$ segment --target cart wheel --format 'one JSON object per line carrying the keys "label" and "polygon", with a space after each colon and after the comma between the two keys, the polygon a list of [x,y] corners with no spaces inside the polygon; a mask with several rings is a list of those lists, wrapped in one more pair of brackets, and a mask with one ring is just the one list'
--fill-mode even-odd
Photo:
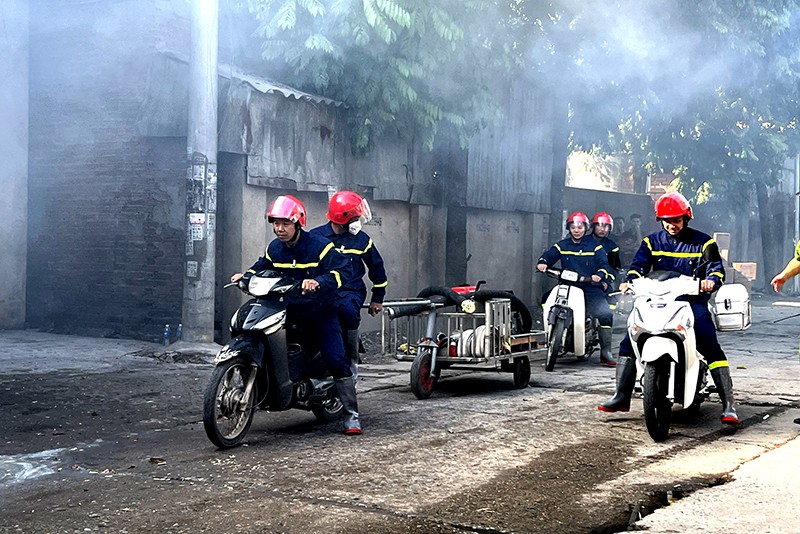
{"label": "cart wheel", "polygon": [[521,357],[514,360],[513,365],[513,379],[514,387],[518,389],[526,388],[529,384],[531,373],[531,369],[530,362],[528,357]]}
{"label": "cart wheel", "polygon": [[430,397],[433,391],[435,383],[438,381],[441,370],[438,366],[436,372],[431,376],[432,353],[430,348],[421,348],[412,365],[410,373],[410,385],[413,393],[419,399],[425,399]]}

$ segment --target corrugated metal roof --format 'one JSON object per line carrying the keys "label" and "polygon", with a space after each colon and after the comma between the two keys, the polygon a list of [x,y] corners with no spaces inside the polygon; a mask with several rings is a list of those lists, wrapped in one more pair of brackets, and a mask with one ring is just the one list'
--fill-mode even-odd
{"label": "corrugated metal roof", "polygon": [[[304,92],[297,89],[281,83],[269,80],[258,75],[247,73],[239,68],[228,64],[218,63],[218,76],[228,79],[236,79],[246,82],[258,91],[266,94],[279,93],[287,98],[291,98],[308,100],[313,102],[336,106],[344,106],[344,103],[320,96]],[[166,50],[161,52],[168,57],[187,64],[189,63],[189,57],[179,52],[171,50]]]}
{"label": "corrugated metal roof", "polygon": [[324,97],[304,92],[286,85],[268,80],[258,76],[246,73],[233,66],[224,64],[219,64],[218,69],[219,76],[230,79],[237,79],[245,82],[252,86],[256,90],[265,94],[279,93],[288,98],[302,99],[339,107],[344,105],[343,103]]}

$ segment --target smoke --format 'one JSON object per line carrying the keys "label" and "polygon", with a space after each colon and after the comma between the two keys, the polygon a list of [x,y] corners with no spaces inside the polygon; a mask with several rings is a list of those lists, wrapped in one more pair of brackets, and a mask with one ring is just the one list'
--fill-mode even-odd
{"label": "smoke", "polygon": [[[713,99],[718,89],[734,92],[752,87],[768,67],[767,52],[751,45],[749,39],[768,42],[766,23],[770,18],[746,20],[747,12],[726,12],[714,10],[717,3],[666,2],[650,0],[626,1],[565,3],[566,9],[542,23],[543,37],[533,48],[531,58],[539,80],[558,98],[567,100],[586,115],[578,119],[588,128],[602,126],[611,130],[620,119],[634,110],[647,112],[651,119],[667,120],[680,119],[698,101]],[[790,31],[773,20],[772,34],[780,36]]]}

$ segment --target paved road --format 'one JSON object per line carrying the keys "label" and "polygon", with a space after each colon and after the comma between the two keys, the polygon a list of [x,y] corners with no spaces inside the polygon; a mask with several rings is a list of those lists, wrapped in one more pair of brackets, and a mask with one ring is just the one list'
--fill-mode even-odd
{"label": "paved road", "polygon": [[339,434],[335,425],[317,423],[312,415],[298,411],[258,414],[244,447],[218,452],[206,439],[200,422],[202,397],[211,366],[203,362],[205,346],[188,347],[181,353],[138,341],[82,338],[25,331],[0,331],[0,408],[3,414],[3,439],[0,443],[0,532],[466,532],[617,532],[633,526],[659,532],[797,532],[792,507],[800,497],[793,484],[797,479],[798,428],[791,420],[800,415],[800,368],[797,361],[798,319],[772,324],[793,310],[763,305],[755,307],[755,325],[747,332],[723,334],[720,339],[730,358],[744,428],[732,437],[718,431],[719,404],[715,398],[704,404],[698,421],[677,423],[667,443],[653,444],[645,431],[639,404],[630,414],[600,414],[594,406],[613,392],[613,370],[592,363],[564,362],[549,374],[535,361],[530,388],[516,390],[509,374],[450,373],[430,399],[418,402],[408,388],[408,363],[365,365],[359,392],[366,434],[352,439]]}

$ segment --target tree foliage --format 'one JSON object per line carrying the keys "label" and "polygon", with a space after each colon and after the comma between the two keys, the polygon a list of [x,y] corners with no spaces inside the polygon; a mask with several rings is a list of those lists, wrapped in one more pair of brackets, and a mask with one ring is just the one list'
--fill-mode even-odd
{"label": "tree foliage", "polygon": [[445,129],[453,133],[463,146],[480,125],[496,121],[501,113],[495,94],[499,80],[509,79],[524,62],[518,40],[527,36],[514,31],[523,27],[518,20],[517,0],[506,2],[493,0],[318,0],[242,0],[242,4],[259,21],[255,33],[262,41],[262,53],[270,72],[275,73],[285,82],[345,103],[349,109],[347,117],[353,147],[367,151],[381,134],[392,130],[407,138],[420,139],[429,150],[438,135]]}
{"label": "tree foliage", "polygon": [[[562,87],[579,86],[579,90],[562,92],[572,109],[573,140],[577,146],[633,154],[644,172],[671,172],[684,192],[701,202],[717,195],[740,208],[748,204],[754,184],[774,185],[784,160],[798,152],[797,118],[800,82],[800,3],[793,0],[715,0],[706,2],[638,0],[627,1],[574,3],[568,1],[557,4],[543,24],[545,37],[537,55],[541,68],[553,74],[546,76]],[[559,68],[551,68],[557,60]]]}

